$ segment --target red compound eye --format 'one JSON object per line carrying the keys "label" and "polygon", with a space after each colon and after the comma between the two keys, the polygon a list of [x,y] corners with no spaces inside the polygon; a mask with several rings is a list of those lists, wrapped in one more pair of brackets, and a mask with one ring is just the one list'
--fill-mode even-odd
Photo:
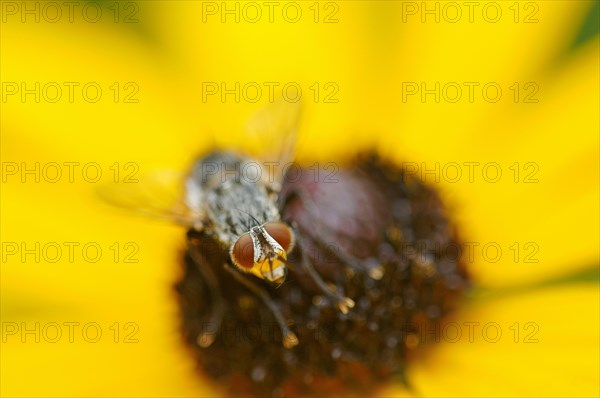
{"label": "red compound eye", "polygon": [[244,233],[246,234],[241,235],[234,244],[231,254],[232,259],[235,265],[239,267],[249,269],[254,266],[254,249],[253,242],[252,238],[249,233]]}
{"label": "red compound eye", "polygon": [[285,251],[289,253],[292,249],[294,245],[294,234],[291,228],[287,224],[280,222],[269,222],[263,225],[263,227],[272,238],[280,244]]}

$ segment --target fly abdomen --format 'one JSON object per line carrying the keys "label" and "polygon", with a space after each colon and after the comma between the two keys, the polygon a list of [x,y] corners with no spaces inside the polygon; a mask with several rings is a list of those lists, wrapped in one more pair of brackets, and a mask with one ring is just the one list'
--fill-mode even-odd
{"label": "fly abdomen", "polygon": [[260,162],[229,152],[215,151],[200,159],[195,165],[187,181],[187,201],[192,208],[201,209],[206,216],[206,223],[211,226],[214,235],[225,247],[229,248],[239,236],[246,232],[251,228],[269,221],[278,221],[280,217],[276,204],[276,198],[267,188],[267,183],[263,175],[263,170]]}

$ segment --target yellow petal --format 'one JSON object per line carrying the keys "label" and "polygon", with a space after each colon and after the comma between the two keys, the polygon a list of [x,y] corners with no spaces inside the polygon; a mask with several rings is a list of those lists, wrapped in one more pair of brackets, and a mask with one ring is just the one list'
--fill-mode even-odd
{"label": "yellow petal", "polygon": [[[414,366],[409,368],[408,378],[419,395],[428,396],[482,397],[503,396],[546,396],[550,397],[567,396],[598,396],[600,371],[598,358],[600,354],[599,305],[600,295],[597,284],[587,285],[574,285],[532,292],[486,303],[475,304],[459,312],[452,320],[453,324],[438,334],[441,343],[416,360]],[[457,340],[457,331],[463,332]]]}
{"label": "yellow petal", "polygon": [[[279,21],[272,25],[201,23],[200,2],[181,2],[164,10],[160,2],[143,2],[138,32],[148,32],[149,39],[106,20],[99,24],[2,23],[2,82],[31,85],[58,82],[67,96],[65,82],[97,83],[103,88],[103,100],[93,104],[78,96],[74,103],[22,102],[18,95],[2,103],[2,162],[98,162],[110,180],[113,163],[137,162],[143,172],[166,165],[182,167],[201,149],[211,144],[206,132],[226,133],[228,142],[236,143],[236,132],[258,104],[202,100],[203,82],[232,83],[299,82],[309,103],[303,127],[310,156],[331,157],[377,139],[402,161],[462,161],[498,159],[524,161],[541,159],[543,183],[533,188],[506,186],[445,187],[447,199],[457,198],[468,239],[501,242],[506,251],[512,240],[540,242],[540,263],[529,266],[507,262],[474,265],[476,275],[487,284],[520,281],[596,259],[598,235],[597,153],[585,148],[597,148],[597,50],[581,51],[580,60],[563,69],[544,71],[542,104],[532,113],[529,107],[489,106],[485,103],[427,104],[402,102],[402,82],[426,80],[503,80],[536,78],[567,40],[574,21],[587,5],[580,2],[540,2],[540,23],[528,26],[516,24],[400,25],[389,12],[387,25],[363,17],[376,14],[369,3],[341,2],[338,24],[314,24],[307,18],[297,25]],[[2,317],[5,327],[20,327],[16,334],[2,335],[2,396],[159,395],[196,396],[214,393],[194,373],[192,359],[179,345],[175,301],[169,290],[177,274],[177,252],[184,231],[174,228],[146,223],[110,213],[94,202],[93,185],[78,178],[77,183],[20,183],[14,180],[2,187],[2,241],[28,245],[71,242],[100,244],[105,255],[95,264],[80,257],[72,263],[65,254],[57,263],[21,261],[19,254],[2,263]],[[573,388],[566,390],[557,376],[548,383],[558,394],[590,394],[589,383],[598,381],[586,372],[598,371],[597,363],[579,353],[598,354],[596,343],[586,343],[599,334],[596,326],[576,322],[576,310],[587,310],[582,301],[597,297],[587,293],[562,301],[562,292],[548,293],[541,299],[529,298],[540,312],[540,343],[529,349],[510,345],[504,354],[484,345],[493,360],[469,371],[482,373],[464,393],[475,395],[485,387],[484,376],[509,369],[509,360],[521,359],[533,369],[530,394],[542,391],[541,376],[529,354],[564,371]],[[441,391],[446,386],[469,387],[442,365],[439,375],[434,372],[446,360],[460,372],[470,355],[476,356],[481,347],[448,352],[461,344],[445,345],[438,359],[415,368],[414,383],[424,394],[448,395],[457,390]],[[91,343],[78,333],[71,344],[65,322],[97,323],[104,333],[99,343]],[[22,337],[23,326],[50,333],[55,322],[62,327],[62,339],[52,344],[52,335],[42,334],[40,344]],[[510,302],[489,309],[501,319],[524,327],[533,311],[513,321],[509,312],[521,303]],[[530,382],[521,375],[508,375],[496,391],[509,392]],[[586,326],[575,335],[567,324],[545,319],[549,312],[570,318],[567,323]],[[129,81],[139,86],[138,103],[123,103]],[[137,244],[136,263],[124,263],[125,243]],[[323,103],[327,82],[340,89],[333,104]],[[137,343],[124,343],[130,321],[136,333]],[[568,353],[583,366],[564,369]],[[461,319],[492,319],[477,310]],[[501,157],[487,150],[491,138]],[[118,262],[113,259],[115,241],[121,250]],[[315,83],[319,83],[320,101],[313,100]],[[122,93],[115,103],[114,82]],[[562,341],[563,333],[577,343]],[[115,343],[114,327],[121,331]]]}
{"label": "yellow petal", "polygon": [[[538,104],[524,104],[532,107],[509,107],[499,119],[499,124],[485,126],[485,134],[473,135],[471,144],[482,148],[471,159],[479,163],[474,183],[468,183],[466,176],[457,184],[445,184],[444,191],[457,205],[456,209],[465,228],[466,240],[472,242],[475,248],[471,268],[482,283],[493,285],[519,283],[568,272],[597,263],[599,232],[599,191],[598,122],[599,108],[598,43],[596,39],[574,56],[564,69],[551,73],[538,82],[544,92]],[[495,170],[500,170],[503,174],[496,183],[483,175],[485,165],[492,165],[490,175],[495,179]]]}

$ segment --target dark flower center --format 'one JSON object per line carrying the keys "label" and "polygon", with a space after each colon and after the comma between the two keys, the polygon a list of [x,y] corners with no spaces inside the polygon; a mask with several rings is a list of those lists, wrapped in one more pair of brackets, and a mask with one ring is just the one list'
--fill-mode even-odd
{"label": "dark flower center", "polygon": [[[180,300],[183,336],[195,355],[202,373],[211,377],[231,393],[258,395],[293,396],[311,394],[367,394],[391,379],[402,380],[410,353],[436,337],[432,333],[457,304],[468,284],[468,276],[460,258],[460,243],[435,191],[399,168],[372,155],[358,157],[333,175],[330,168],[319,173],[311,169],[284,183],[280,198],[281,219],[294,228],[296,236],[295,248],[289,256],[290,271],[284,284],[277,289],[258,280],[253,281],[265,289],[298,339],[299,344],[291,348],[284,347],[280,328],[271,311],[255,294],[225,271],[223,265],[229,261],[227,252],[210,235],[194,233],[184,257],[184,276],[176,285]],[[223,322],[218,328],[209,320],[213,304],[205,276],[199,267],[212,270],[225,304]],[[348,297],[355,302],[346,314],[335,305],[335,295]],[[214,342],[206,347],[198,345],[198,336],[210,335]],[[203,253],[201,265],[190,253],[190,249]],[[325,294],[317,279],[336,294]]]}

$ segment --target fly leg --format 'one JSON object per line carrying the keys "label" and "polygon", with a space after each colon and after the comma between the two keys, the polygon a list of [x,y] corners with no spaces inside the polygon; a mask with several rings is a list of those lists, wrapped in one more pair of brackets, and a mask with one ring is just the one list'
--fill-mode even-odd
{"label": "fly leg", "polygon": [[[335,302],[338,307],[343,314],[347,314],[351,308],[353,308],[355,304],[353,300],[341,294],[329,286],[320,276],[309,259],[306,253],[310,251],[305,249],[302,255],[302,267],[322,292]],[[300,230],[301,236],[306,236],[312,245],[311,250],[318,246],[334,255],[338,260],[354,269],[364,269],[360,262],[349,255],[333,250],[329,245],[325,245],[321,242],[336,242],[329,233],[322,228],[317,227],[310,231]],[[285,204],[289,203],[291,197],[295,196],[299,198],[307,210],[309,215],[315,220],[319,220],[319,210],[310,197],[300,190],[296,189],[292,193]],[[311,234],[315,234],[317,238],[310,238]],[[295,222],[294,229],[299,229]]]}
{"label": "fly leg", "polygon": [[260,298],[269,309],[271,311],[280,327],[283,338],[283,343],[284,347],[289,349],[298,344],[298,339],[294,333],[289,328],[281,312],[265,290],[248,278],[242,275],[228,264],[226,263],[224,267],[227,271],[233,275],[236,280],[245,286]]}
{"label": "fly leg", "polygon": [[[325,295],[329,297],[332,301],[336,303],[338,307],[343,314],[347,314],[351,308],[353,308],[355,304],[353,300],[339,293],[331,287],[323,280],[314,267],[312,263],[306,255],[302,256],[301,266],[308,274],[313,281]],[[294,271],[295,269],[294,265],[288,262],[285,266]]]}
{"label": "fly leg", "polygon": [[192,237],[188,233],[188,244],[190,257],[194,261],[206,284],[212,304],[208,321],[209,328],[197,336],[197,344],[202,347],[208,347],[214,342],[221,325],[224,313],[224,303],[221,295],[217,278],[211,269],[205,256],[200,251],[197,244],[194,242]]}
{"label": "fly leg", "polygon": [[[295,228],[312,243],[313,247],[319,247],[335,258],[343,264],[356,271],[367,274],[371,278],[377,280],[383,278],[384,268],[376,263],[369,264],[361,261],[341,250],[336,250],[336,247],[327,243],[330,242],[336,242],[335,238],[327,231],[308,231],[296,226]],[[316,238],[312,237],[311,232]]]}
{"label": "fly leg", "polygon": [[309,259],[307,255],[303,254],[302,259],[302,266],[304,270],[306,270],[310,277],[325,294],[336,303],[339,309],[343,314],[347,314],[351,308],[353,308],[355,304],[353,300],[337,292],[327,285],[315,269]]}

